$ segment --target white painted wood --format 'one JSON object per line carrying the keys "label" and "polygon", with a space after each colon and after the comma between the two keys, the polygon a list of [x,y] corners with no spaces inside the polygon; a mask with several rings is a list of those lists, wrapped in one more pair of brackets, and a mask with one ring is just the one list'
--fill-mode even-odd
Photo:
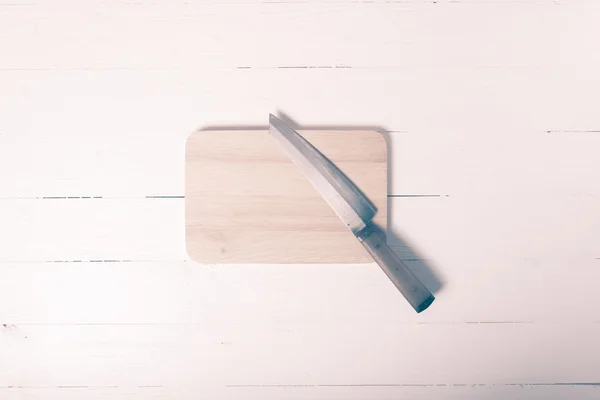
{"label": "white painted wood", "polygon": [[[598,272],[599,268],[600,122],[596,98],[600,88],[599,2],[591,1],[380,2],[330,1],[285,2],[233,1],[15,1],[0,4],[0,397],[9,399],[100,398],[312,398],[316,399],[401,398],[598,398],[600,369]],[[185,138],[193,131],[211,126],[265,126],[268,113],[279,110],[303,127],[375,128],[391,131],[391,195],[390,227],[406,243],[388,239],[418,274],[430,275],[442,286],[432,307],[417,317],[375,265],[202,266],[185,260],[183,179]],[[103,197],[99,199],[47,199],[43,197]]]}
{"label": "white painted wood", "polygon": [[0,228],[0,239],[3,244],[0,250],[0,261],[36,262],[108,260],[159,261],[186,260],[183,199],[159,198],[124,198],[88,199],[74,198],[52,199],[14,199],[0,200],[0,218],[3,222]]}
{"label": "white painted wood", "polygon": [[[369,397],[393,400],[399,398],[427,399],[443,397],[450,399],[490,399],[503,398],[526,399],[562,399],[571,396],[581,399],[597,399],[597,389],[589,386],[557,385],[468,385],[458,384],[454,386],[442,384],[438,386],[433,385],[394,387],[385,386],[363,387],[342,386],[324,387],[315,386],[273,387],[232,388],[232,390],[208,391],[204,387],[202,392],[216,397],[234,396],[241,399],[280,399],[284,397],[288,399],[313,399],[326,400],[331,398],[360,400]],[[59,397],[67,400],[84,398],[93,400],[106,398],[141,399],[162,399],[166,398],[189,399],[197,399],[199,390],[175,388],[171,389],[149,387],[127,386],[114,387],[91,386],[87,387],[70,387],[54,388],[40,387],[32,388],[22,387],[10,389],[5,393],[9,396],[17,394],[28,399],[42,399]]]}
{"label": "white painted wood", "polygon": [[[506,267],[474,266],[470,268],[443,270],[452,278],[439,294],[436,306],[418,316],[404,303],[394,287],[376,265],[243,265],[203,266],[190,262],[159,262],[3,263],[0,309],[4,322],[17,325],[24,323],[178,324],[229,323],[273,322],[328,324],[338,321],[360,321],[374,325],[393,322],[404,324],[474,324],[595,323],[600,320],[599,310],[600,302],[595,293],[595,284],[600,276],[594,262],[576,265],[569,269],[553,266],[551,257],[539,262],[551,266],[547,269],[532,266],[525,261]],[[407,261],[408,266],[420,273],[415,262]]]}
{"label": "white painted wood", "polygon": [[[227,393],[246,385],[249,392],[255,384],[274,386],[314,385],[325,386],[362,384],[368,387],[380,385],[494,384],[519,383],[524,384],[547,383],[540,375],[553,382],[591,382],[598,376],[594,371],[600,352],[593,344],[600,333],[600,324],[544,325],[479,325],[466,328],[460,325],[427,325],[384,323],[377,326],[357,326],[355,321],[313,324],[273,322],[269,324],[249,323],[156,326],[54,325],[35,326],[26,324],[16,328],[4,328],[5,343],[4,358],[11,362],[11,369],[4,372],[4,379],[25,386],[34,378],[39,386],[48,387],[63,385],[86,386],[92,382],[99,386],[160,386],[168,388],[191,386],[197,389]],[[382,342],[364,346],[365,337],[377,335]],[[589,351],[582,353],[573,350],[581,346],[589,346]],[[516,361],[514,355],[516,351],[528,357]],[[304,349],[309,342],[313,351],[307,353]],[[460,358],[463,368],[453,368]],[[537,341],[522,340],[537,335]],[[559,366],[552,363],[555,359],[563,360]],[[462,337],[461,344],[453,339],[458,335]],[[261,356],[268,348],[270,357]],[[571,365],[579,365],[581,369],[574,370]],[[413,362],[423,358],[429,362]],[[481,364],[482,357],[490,362]]]}

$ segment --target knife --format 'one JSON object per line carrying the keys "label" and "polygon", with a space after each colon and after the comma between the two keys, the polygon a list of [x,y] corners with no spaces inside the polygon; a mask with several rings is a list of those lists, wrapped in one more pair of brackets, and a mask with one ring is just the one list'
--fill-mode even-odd
{"label": "knife", "polygon": [[435,299],[433,295],[403,262],[389,247],[386,242],[385,233],[371,221],[376,213],[376,208],[362,193],[338,168],[303,137],[271,113],[269,119],[269,132],[278,142],[288,156],[303,173],[344,223],[368,252],[414,309],[419,313],[426,309]]}

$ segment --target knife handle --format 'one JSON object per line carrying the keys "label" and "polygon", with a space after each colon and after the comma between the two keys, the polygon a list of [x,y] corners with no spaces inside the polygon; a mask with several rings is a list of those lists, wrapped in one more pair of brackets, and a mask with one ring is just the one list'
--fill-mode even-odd
{"label": "knife handle", "polygon": [[419,313],[425,310],[435,299],[433,295],[395,253],[391,249],[387,244],[384,232],[372,224],[370,224],[357,235],[359,240],[377,263],[393,283],[415,310]]}

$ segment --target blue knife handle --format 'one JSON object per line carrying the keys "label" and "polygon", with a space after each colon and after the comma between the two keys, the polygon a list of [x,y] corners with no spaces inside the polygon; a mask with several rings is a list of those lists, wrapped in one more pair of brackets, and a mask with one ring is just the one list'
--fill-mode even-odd
{"label": "blue knife handle", "polygon": [[414,309],[419,313],[425,310],[435,299],[433,295],[404,263],[391,249],[386,242],[385,233],[375,225],[371,224],[358,233],[357,237],[376,262],[381,268]]}

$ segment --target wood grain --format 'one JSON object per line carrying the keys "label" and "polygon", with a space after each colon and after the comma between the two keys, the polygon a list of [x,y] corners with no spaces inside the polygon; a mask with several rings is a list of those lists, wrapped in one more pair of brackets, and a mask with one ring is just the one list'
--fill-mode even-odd
{"label": "wood grain", "polygon": [[[600,277],[600,116],[597,98],[600,91],[600,2],[591,0],[377,1],[335,0],[246,1],[12,0],[0,3],[0,359],[0,399],[340,399],[599,399]],[[389,228],[416,250],[416,257],[399,245],[395,248],[413,271],[428,263],[439,271],[445,283],[434,306],[421,314],[398,304],[398,292],[375,264],[220,265],[201,267],[185,259],[185,139],[201,126],[264,126],[267,113],[280,109],[306,129],[343,125],[389,131]]]}
{"label": "wood grain", "polygon": [[[363,263],[373,261],[368,254],[302,173],[285,154],[267,131],[202,131],[191,135],[187,142],[186,161],[186,240],[188,253],[191,258],[201,263]],[[377,206],[376,222],[386,228],[387,204],[387,153],[385,140],[379,133],[372,131],[302,131],[304,136],[343,171],[367,196]]]}

